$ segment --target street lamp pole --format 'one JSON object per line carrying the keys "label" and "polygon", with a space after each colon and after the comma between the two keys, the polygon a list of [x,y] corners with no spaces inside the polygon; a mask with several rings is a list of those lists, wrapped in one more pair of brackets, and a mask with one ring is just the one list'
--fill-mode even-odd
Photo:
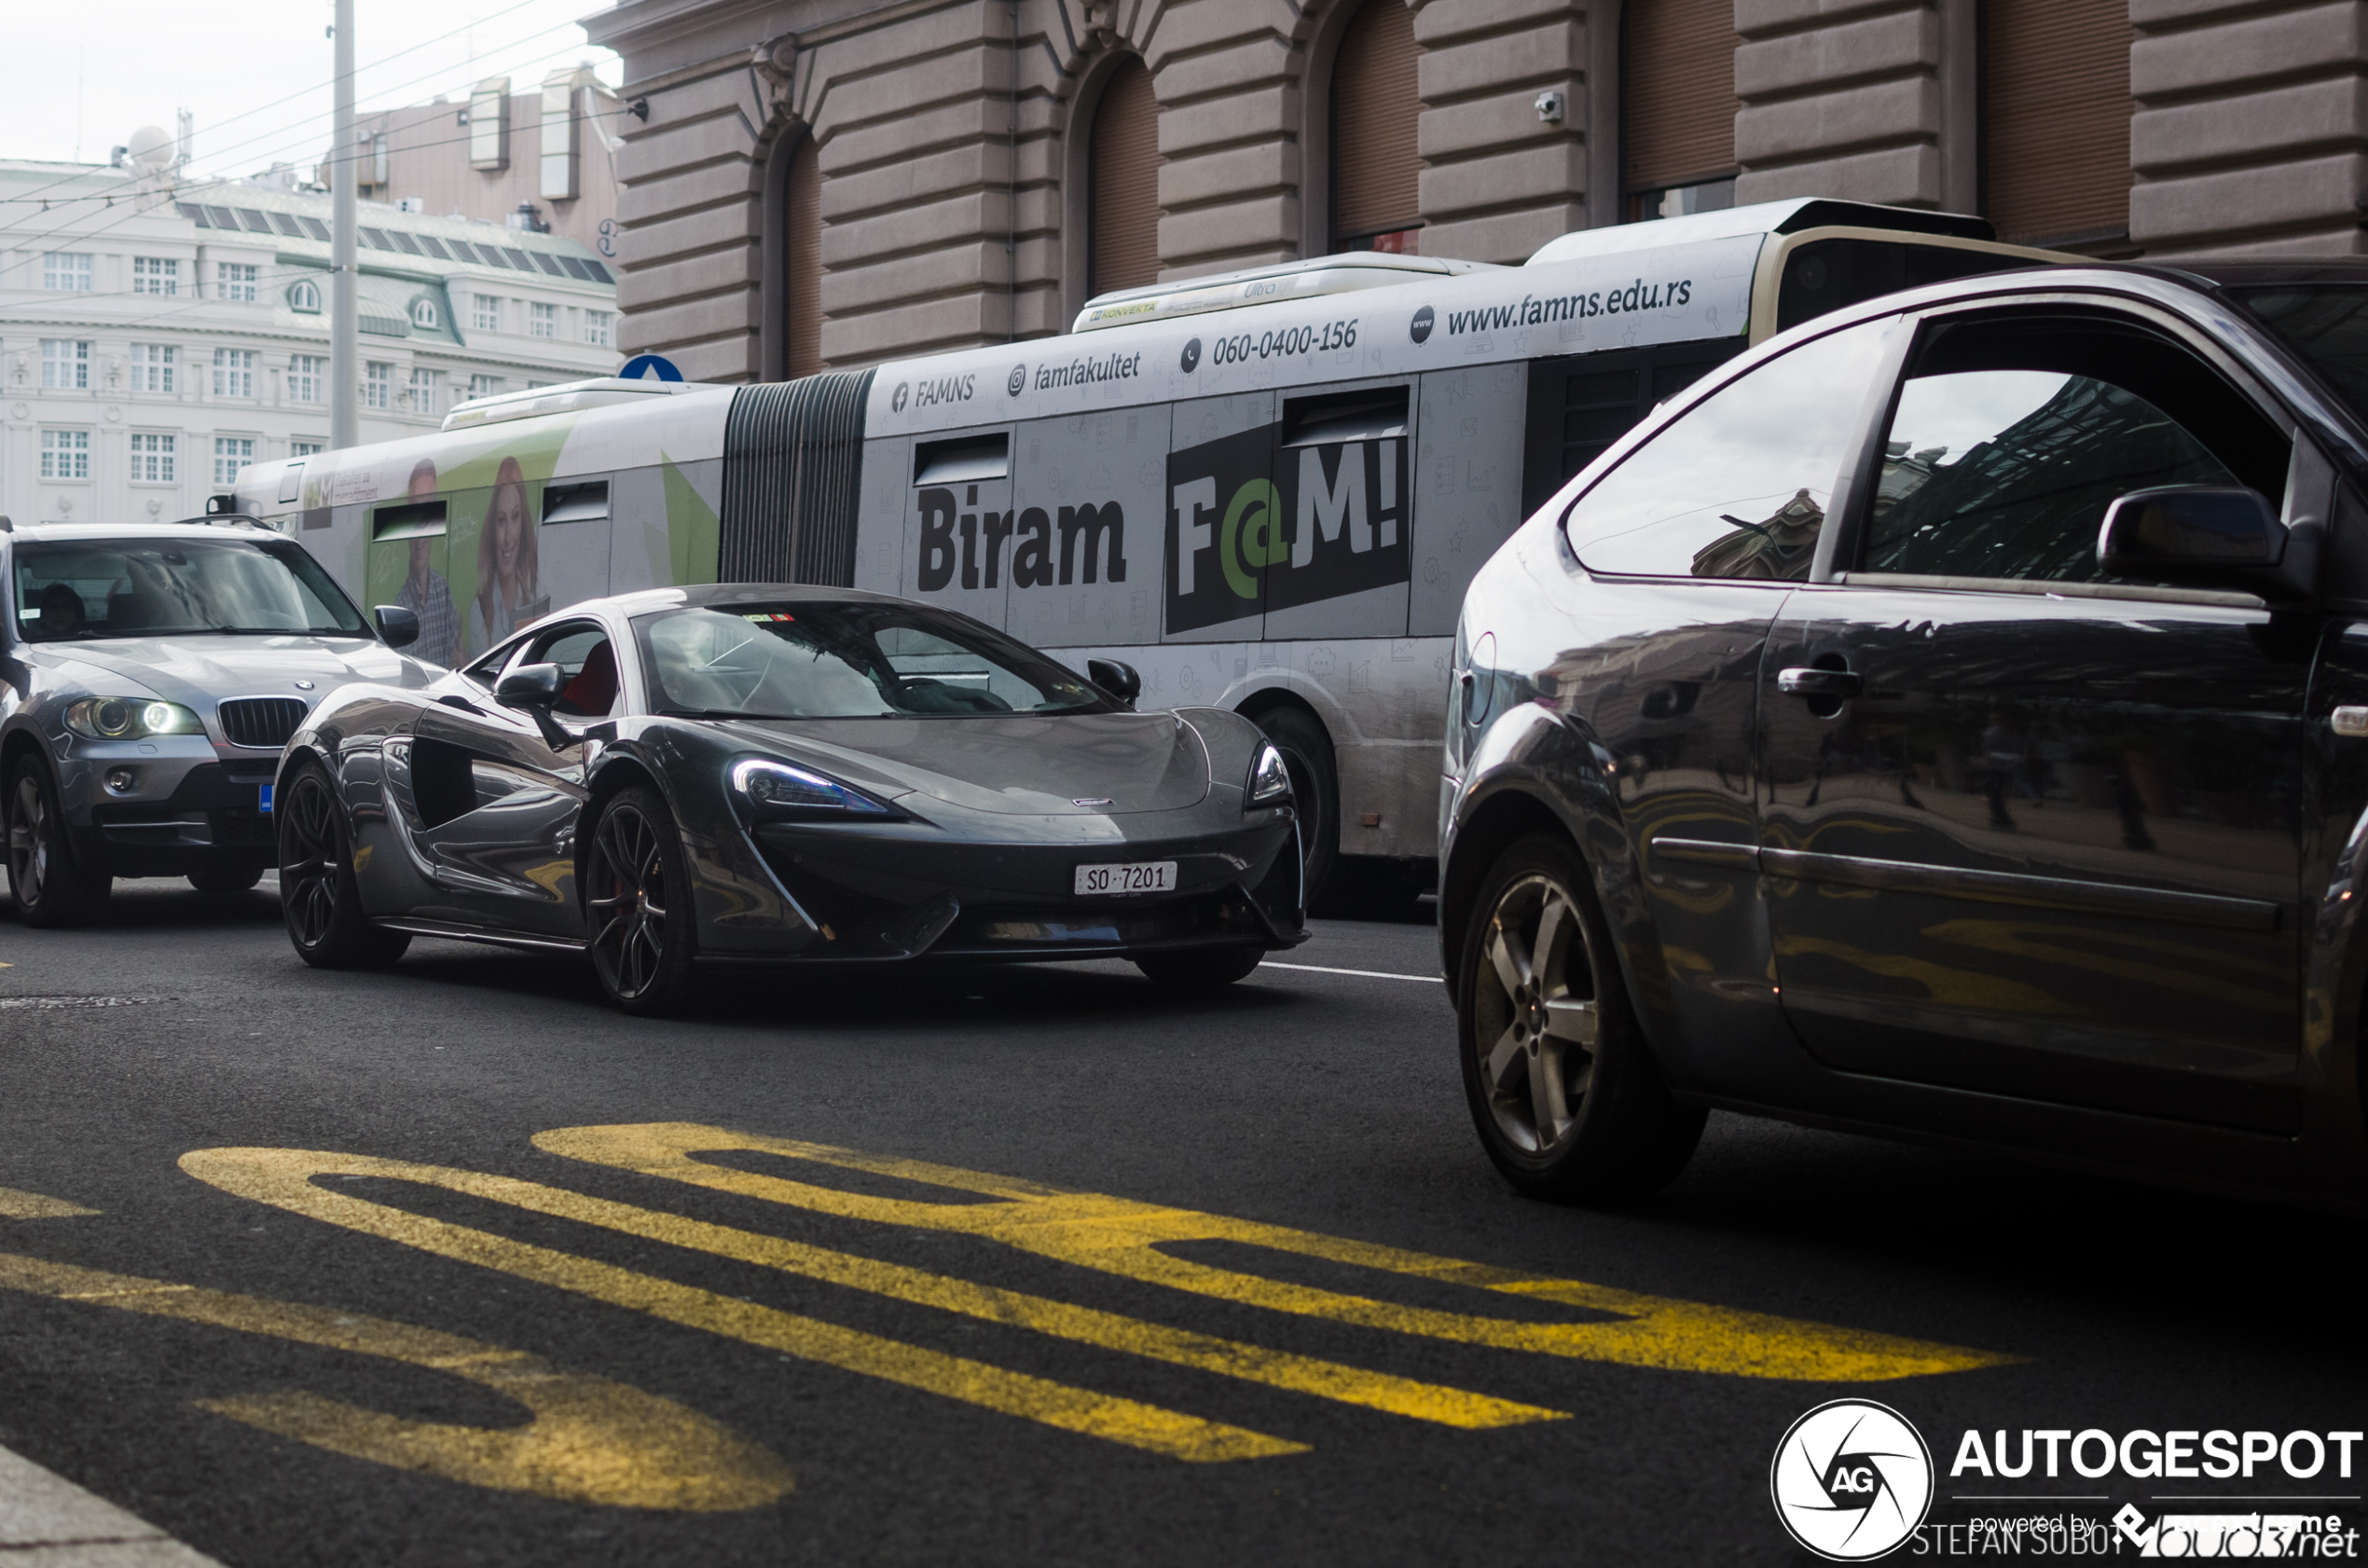
{"label": "street lamp pole", "polygon": [[358,282],[356,271],[356,183],[358,178],[355,114],[354,0],[335,0],[335,117],[331,158],[333,205],[331,304],[330,448],[338,449],[359,445]]}

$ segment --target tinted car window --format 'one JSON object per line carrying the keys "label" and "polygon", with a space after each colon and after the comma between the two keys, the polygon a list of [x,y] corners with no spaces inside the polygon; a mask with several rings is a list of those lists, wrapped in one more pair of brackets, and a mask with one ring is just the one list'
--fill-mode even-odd
{"label": "tinted car window", "polygon": [[1806,579],[1830,497],[1879,363],[1887,318],[1816,338],[1745,374],[1666,426],[1583,496],[1564,522],[1573,550],[1590,571],[1612,574],[1793,580]]}
{"label": "tinted car window", "polygon": [[904,604],[799,601],[676,610],[634,618],[653,705],[660,711],[695,716],[853,718],[1110,711],[1108,699],[1042,654],[967,617]]}
{"label": "tinted car window", "polygon": [[2230,290],[2231,294],[2316,371],[2355,413],[2368,419],[2368,284],[2306,284]]}
{"label": "tinted car window", "polygon": [[568,680],[555,710],[572,717],[606,717],[616,711],[621,695],[615,658],[606,633],[596,625],[576,624],[556,627],[538,635],[522,656],[525,663],[550,663],[558,666]]}
{"label": "tinted car window", "polygon": [[2163,485],[2252,486],[2276,500],[2282,486],[2287,444],[2266,420],[2203,362],[2177,345],[2142,329],[2101,323],[1994,318],[1947,326],[1913,361],[1886,434],[1885,459],[1869,520],[1863,563],[1865,570],[1918,574],[2077,582],[2099,580],[2095,548],[2105,511],[2123,493]]}

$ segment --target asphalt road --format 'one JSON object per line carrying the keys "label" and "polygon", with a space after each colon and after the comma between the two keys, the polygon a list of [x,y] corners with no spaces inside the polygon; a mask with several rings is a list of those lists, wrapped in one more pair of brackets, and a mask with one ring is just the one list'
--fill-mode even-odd
{"label": "asphalt road", "polygon": [[[1178,1005],[1117,965],[819,983],[735,976],[688,1022],[628,1023],[571,963],[426,942],[387,974],[321,975],[293,958],[268,892],[210,901],[170,884],[125,884],[106,928],[34,933],[0,917],[0,1441],[230,1564],[1202,1563],[1681,1563],[1811,1561],[1781,1532],[1768,1495],[1770,1454],[1796,1417],[1844,1395],[1895,1406],[1936,1451],[1943,1520],[1973,1492],[2083,1492],[2091,1514],[2176,1489],[2122,1479],[1981,1484],[1946,1473],[1962,1430],[2361,1427],[2356,1224],[1721,1115],[1687,1174],[1661,1199],[1621,1212],[1561,1210],[1515,1198],[1485,1164],[1465,1111],[1438,983],[1269,967],[1222,997]],[[1436,971],[1427,927],[1325,922],[1290,963],[1422,977]],[[2253,1492],[2347,1496],[2363,1489],[2329,1474]]]}

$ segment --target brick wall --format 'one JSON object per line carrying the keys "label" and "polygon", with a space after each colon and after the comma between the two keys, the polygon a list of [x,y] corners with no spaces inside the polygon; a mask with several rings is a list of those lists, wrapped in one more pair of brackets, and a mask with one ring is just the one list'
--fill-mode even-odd
{"label": "brick wall", "polygon": [[[626,99],[647,101],[648,120],[626,117],[620,164],[625,347],[671,353],[690,375],[724,381],[762,377],[782,289],[767,258],[767,172],[777,149],[811,135],[822,171],[822,355],[833,367],[1061,332],[1083,299],[1083,151],[1069,131],[1088,116],[1114,50],[1140,55],[1159,94],[1163,276],[1179,278],[1316,254],[1328,243],[1329,54],[1355,0],[622,0],[590,28],[626,56]],[[2166,255],[2233,250],[2331,254],[2360,250],[2361,202],[2368,186],[2368,6],[2362,0],[2134,0],[2131,250]],[[1978,0],[1734,0],[1737,200],[1815,195],[1963,211],[1979,210]],[[1548,239],[1618,213],[1619,0],[1408,0],[1415,8],[1423,249],[1431,254],[1517,263]],[[1563,97],[1560,120],[1540,118],[1535,102],[1549,90]]]}

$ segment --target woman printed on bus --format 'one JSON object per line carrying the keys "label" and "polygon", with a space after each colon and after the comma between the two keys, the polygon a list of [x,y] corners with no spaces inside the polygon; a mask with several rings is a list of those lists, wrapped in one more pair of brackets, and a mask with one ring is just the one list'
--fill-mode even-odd
{"label": "woman printed on bus", "polygon": [[530,521],[521,467],[515,457],[503,459],[477,548],[477,590],[475,602],[477,648],[489,649],[516,629],[548,612],[548,597],[539,592],[535,531]]}

